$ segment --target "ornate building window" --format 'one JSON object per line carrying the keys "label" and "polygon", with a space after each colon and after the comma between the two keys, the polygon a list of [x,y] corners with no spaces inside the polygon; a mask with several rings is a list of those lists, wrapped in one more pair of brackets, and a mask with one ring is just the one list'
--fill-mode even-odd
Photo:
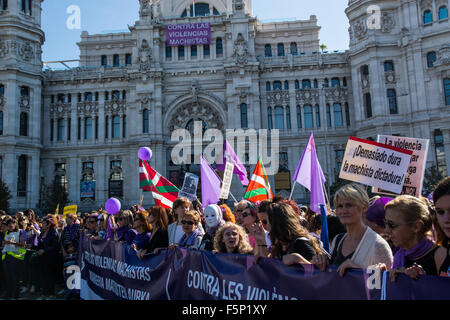
{"label": "ornate building window", "polygon": [[398,114],[398,109],[397,102],[396,91],[393,89],[387,89],[387,95],[389,106],[390,114]]}
{"label": "ornate building window", "polygon": [[294,42],[293,41],[290,45],[290,49],[291,53],[293,56],[297,56],[298,54],[297,44]]}
{"label": "ornate building window", "polygon": [[434,133],[434,138],[435,148],[436,158],[437,168],[440,174],[444,176],[444,177],[447,176],[446,163],[444,144],[443,135],[441,130],[435,130]]}
{"label": "ornate building window", "polygon": [[433,18],[431,10],[425,10],[423,14],[423,22],[424,24],[428,24],[433,22]]}
{"label": "ornate building window", "polygon": [[217,38],[216,43],[216,56],[219,57],[223,55],[223,43],[222,38]]}
{"label": "ornate building window", "polygon": [[21,0],[21,11],[26,14],[31,15],[32,15],[32,0]]}
{"label": "ornate building window", "polygon": [[67,190],[68,182],[67,178],[66,177],[66,164],[64,163],[55,163],[55,183],[60,186],[66,190]]}
{"label": "ornate building window", "polygon": [[0,0],[0,10],[7,10],[8,8],[8,0]]}
{"label": "ornate building window", "polygon": [[58,94],[57,97],[57,102],[61,103],[65,103],[65,94]]}
{"label": "ornate building window", "polygon": [[350,127],[350,119],[349,104],[347,103],[345,103],[345,109],[346,121],[347,127]]}
{"label": "ornate building window", "polygon": [[277,106],[274,108],[275,118],[275,129],[278,129],[283,130],[284,128],[284,122],[283,107],[281,106]]}
{"label": "ornate building window", "polygon": [[91,140],[92,138],[92,119],[91,117],[87,117],[86,119],[85,117],[85,122],[84,139],[87,140]]}
{"label": "ornate building window", "polygon": [[312,128],[314,127],[313,116],[313,110],[311,105],[305,105],[304,108],[304,114],[305,128],[308,129]]}
{"label": "ornate building window", "polygon": [[302,82],[302,89],[311,88],[311,81],[308,79],[303,79]]}
{"label": "ornate building window", "polygon": [[394,71],[394,63],[391,61],[385,61],[384,64],[384,70],[385,72]]}
{"label": "ornate building window", "polygon": [[320,107],[317,103],[315,106],[316,122],[316,127],[319,128],[321,127],[320,110]]}
{"label": "ornate building window", "polygon": [[191,17],[196,16],[210,16],[210,9],[209,4],[205,3],[195,3],[195,13],[194,15],[193,5],[190,6],[190,15]]}
{"label": "ornate building window", "polygon": [[20,124],[19,135],[22,136],[28,136],[28,113],[24,112],[21,112],[20,117]]}
{"label": "ornate building window", "polygon": [[285,56],[284,44],[283,43],[279,43],[277,46],[277,54],[280,58],[280,56]]}
{"label": "ornate building window", "polygon": [[127,127],[126,122],[126,115],[123,115],[122,122],[122,137],[125,138],[126,136]]}
{"label": "ornate building window", "polygon": [[340,79],[335,77],[336,78],[332,78],[331,81],[331,86],[334,87],[340,87]]}
{"label": "ornate building window", "polygon": [[328,128],[331,128],[332,127],[331,110],[331,109],[329,104],[326,105],[327,120],[327,124]]}
{"label": "ornate building window", "polygon": [[333,107],[334,123],[335,127],[342,127],[343,125],[343,119],[342,108],[340,103],[335,103],[334,102]]}
{"label": "ornate building window", "polygon": [[268,129],[271,129],[269,130],[273,129],[273,124],[272,113],[272,109],[270,106],[268,109]]}
{"label": "ornate building window", "polygon": [[120,117],[118,115],[114,115],[112,119],[113,122],[112,127],[112,138],[120,138]]}
{"label": "ornate building window", "polygon": [[119,67],[120,65],[120,58],[118,54],[114,54],[113,57],[113,67]]}
{"label": "ornate building window", "polygon": [[369,75],[369,66],[367,65],[365,65],[361,67],[361,74],[367,76]]}
{"label": "ornate building window", "polygon": [[192,45],[191,48],[191,58],[196,59],[197,57],[197,47],[196,45]]}
{"label": "ornate building window", "polygon": [[149,133],[149,111],[148,109],[144,109],[143,112],[143,120],[142,127],[143,133]]}
{"label": "ornate building window", "polygon": [[2,96],[3,97],[5,92],[5,88],[3,84],[0,84],[0,96]]}
{"label": "ornate building window", "polygon": [[50,122],[50,141],[53,141],[54,137],[54,119],[51,119]]}
{"label": "ornate building window", "polygon": [[122,99],[125,100],[126,100],[127,96],[127,94],[126,90],[123,90],[122,93]]}
{"label": "ornate building window", "polygon": [[105,138],[108,139],[109,135],[109,117],[107,116],[105,116]]}
{"label": "ornate building window", "polygon": [[178,46],[178,59],[180,60],[184,60],[185,52],[185,47],[183,46]]}
{"label": "ornate building window", "polygon": [[318,80],[316,79],[314,79],[313,84],[314,88],[317,89],[318,87]]}
{"label": "ornate building window", "polygon": [[301,107],[299,106],[296,107],[297,117],[297,128],[300,129],[302,128],[302,122]]}
{"label": "ornate building window", "polygon": [[371,118],[372,116],[372,110],[371,97],[370,93],[366,93],[365,95],[364,93],[364,99],[366,115],[367,118]]}
{"label": "ornate building window", "polygon": [[445,101],[445,105],[449,106],[450,104],[450,78],[446,78],[443,80],[444,84],[444,89]]}
{"label": "ornate building window", "polygon": [[125,64],[127,65],[131,65],[132,63],[132,55],[130,54],[126,54],[125,57]]}
{"label": "ornate building window", "polygon": [[107,101],[109,100],[109,93],[110,92],[106,91],[104,93],[104,100]]}
{"label": "ornate building window", "polygon": [[446,6],[441,6],[439,9],[439,20],[447,19],[448,17],[448,10]]}
{"label": "ornate building window", "polygon": [[98,117],[95,117],[95,139],[98,139],[98,132],[99,124]]}
{"label": "ornate building window", "polygon": [[64,134],[65,130],[64,119],[60,118],[57,121],[57,141],[63,141],[64,139]]}
{"label": "ornate building window", "polygon": [[17,190],[17,196],[20,197],[26,197],[27,189],[27,164],[28,160],[26,155],[21,155],[18,160],[18,169]]}
{"label": "ornate building window", "polygon": [[290,111],[290,107],[288,106],[286,106],[286,128],[290,130],[291,128],[291,124]]}
{"label": "ornate building window", "polygon": [[122,165],[120,160],[113,160],[110,164],[111,174],[110,172],[109,187],[109,197],[113,197],[122,198],[123,196],[123,182]]}
{"label": "ornate building window", "polygon": [[241,119],[241,128],[248,128],[248,121],[247,108],[247,104],[243,103],[242,103],[240,107]]}
{"label": "ornate building window", "polygon": [[209,58],[210,56],[210,45],[203,45],[203,54],[204,58]]}
{"label": "ornate building window", "polygon": [[68,118],[67,122],[68,126],[67,139],[69,142],[71,139],[71,118]]}
{"label": "ornate building window", "polygon": [[278,90],[282,90],[282,85],[281,81],[274,81],[273,85],[273,89],[274,91],[278,89]]}
{"label": "ornate building window", "polygon": [[284,81],[284,90],[288,91],[289,89],[289,83],[286,79],[286,81]]}
{"label": "ornate building window", "polygon": [[323,88],[328,88],[329,86],[329,82],[328,78],[325,78],[323,84]]}
{"label": "ornate building window", "polygon": [[3,111],[0,110],[0,135],[3,135]]}
{"label": "ornate building window", "polygon": [[93,100],[93,96],[92,92],[86,92],[84,96],[84,101],[92,102]]}
{"label": "ornate building window", "polygon": [[106,55],[102,55],[101,58],[101,66],[107,67],[107,57]]}
{"label": "ornate building window", "polygon": [[[78,140],[81,140],[81,119],[82,118],[78,117],[77,124],[77,134]],[[53,124],[52,127],[53,129]],[[52,136],[53,138],[53,133]]]}
{"label": "ornate building window", "polygon": [[120,100],[120,91],[116,90],[112,92],[112,99],[117,101]]}
{"label": "ornate building window", "polygon": [[300,84],[298,80],[295,80],[295,89],[298,90],[300,89]]}
{"label": "ornate building window", "polygon": [[271,91],[271,83],[270,82],[266,82],[266,90],[267,92]]}
{"label": "ornate building window", "polygon": [[272,57],[272,49],[270,44],[266,44],[265,47],[265,57]]}
{"label": "ornate building window", "polygon": [[173,47],[169,46],[166,45],[165,53],[166,59],[166,60],[170,61],[172,58],[172,48]]}
{"label": "ornate building window", "polygon": [[95,199],[95,190],[94,169],[94,163],[90,161],[86,162],[82,162],[82,177],[80,185],[81,188],[80,193],[80,198],[85,199]]}
{"label": "ornate building window", "polygon": [[97,92],[95,92],[95,101],[99,101],[99,93]]}
{"label": "ornate building window", "polygon": [[435,63],[437,59],[436,52],[432,51],[432,52],[427,53],[427,64],[428,68],[432,68],[434,67],[434,63]]}
{"label": "ornate building window", "polygon": [[347,81],[346,77],[343,77],[343,87],[347,87]]}

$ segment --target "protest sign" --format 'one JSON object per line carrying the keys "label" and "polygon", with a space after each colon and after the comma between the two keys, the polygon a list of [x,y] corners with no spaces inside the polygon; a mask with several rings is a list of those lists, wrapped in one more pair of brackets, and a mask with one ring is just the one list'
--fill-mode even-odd
{"label": "protest sign", "polygon": [[178,192],[178,197],[184,197],[188,199],[192,202],[196,199],[196,193],[198,185],[199,177],[194,174],[190,173],[186,173],[182,189]]}
{"label": "protest sign", "polygon": [[72,206],[68,206],[64,207],[63,212],[63,219],[65,219],[68,214],[72,213],[76,214],[77,212],[77,205],[70,205]]}
{"label": "protest sign", "polygon": [[379,269],[348,270],[343,278],[337,272],[337,266],[328,266],[327,272],[322,272],[313,265],[303,265],[285,266],[280,260],[264,258],[255,263],[253,255],[227,254],[177,248],[148,256],[144,259],[137,258],[135,250],[128,245],[113,241],[101,240],[92,240],[82,234],[80,241],[79,259],[80,273],[80,297],[85,300],[272,300],[370,300],[389,299],[450,300],[450,278],[424,275],[415,280],[401,274],[393,284]]}
{"label": "protest sign", "polygon": [[350,137],[346,149],[340,173],[339,178],[357,182],[374,187],[378,187],[385,190],[398,194],[402,191],[403,184],[406,177],[407,171],[412,155],[412,151],[354,137]]}
{"label": "protest sign", "polygon": [[[413,152],[401,194],[411,195],[417,197],[421,196],[423,182],[428,151],[429,141],[428,139],[420,139],[405,137],[378,135],[377,140],[378,142],[411,151]],[[393,195],[389,191],[374,187],[372,192],[377,193],[388,194]]]}
{"label": "protest sign", "polygon": [[223,179],[221,192],[219,198],[222,199],[228,199],[231,185],[234,168],[234,167],[233,163],[227,162],[226,163],[224,174],[224,178]]}
{"label": "protest sign", "polygon": [[207,22],[203,23],[194,23],[184,24],[168,25],[166,28],[166,44],[169,46],[199,45],[206,45],[210,44],[211,40],[211,23]]}

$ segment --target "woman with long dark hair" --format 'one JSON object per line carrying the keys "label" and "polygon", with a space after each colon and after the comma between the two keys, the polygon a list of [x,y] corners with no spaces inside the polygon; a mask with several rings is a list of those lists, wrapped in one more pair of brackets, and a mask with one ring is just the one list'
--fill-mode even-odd
{"label": "woman with long dark hair", "polygon": [[163,207],[159,206],[154,206],[147,211],[149,212],[148,221],[152,228],[152,233],[150,238],[140,251],[138,251],[137,256],[142,259],[147,253],[158,253],[159,249],[167,248],[169,244],[168,241],[168,217],[166,211]]}

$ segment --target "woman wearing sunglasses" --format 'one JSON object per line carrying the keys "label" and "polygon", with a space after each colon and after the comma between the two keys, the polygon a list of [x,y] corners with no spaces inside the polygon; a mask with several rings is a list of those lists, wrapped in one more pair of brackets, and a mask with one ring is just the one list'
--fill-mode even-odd
{"label": "woman wearing sunglasses", "polygon": [[143,248],[145,244],[149,241],[151,234],[151,227],[148,221],[148,212],[146,211],[137,211],[136,214],[134,221],[134,228],[137,232],[137,234],[132,243],[132,248],[133,248],[137,251]]}
{"label": "woman wearing sunglasses", "polygon": [[436,252],[438,247],[434,242],[431,236],[432,222],[432,218],[426,205],[422,201],[415,197],[407,195],[400,195],[385,206],[386,214],[385,224],[387,235],[394,245],[400,248],[395,254],[392,269],[390,276],[392,281],[395,281],[399,273],[404,273],[413,278],[417,278],[420,274],[437,275]]}
{"label": "woman wearing sunglasses", "polygon": [[196,210],[192,210],[185,213],[182,217],[181,222],[184,233],[179,243],[179,247],[194,249],[198,249],[201,243],[203,235],[197,227],[200,221],[200,215]]}
{"label": "woman wearing sunglasses", "polygon": [[132,229],[133,225],[133,216],[130,210],[121,210],[117,215],[117,224],[118,228],[115,229],[115,233],[114,240],[131,245],[133,241],[136,236],[137,232],[136,230]]}
{"label": "woman wearing sunglasses", "polygon": [[438,184],[433,194],[433,199],[435,206],[435,214],[433,217],[433,222],[437,235],[437,243],[442,245],[436,253],[437,257],[438,275],[443,276],[450,277],[450,246],[449,242],[450,234],[450,177],[447,177]]}

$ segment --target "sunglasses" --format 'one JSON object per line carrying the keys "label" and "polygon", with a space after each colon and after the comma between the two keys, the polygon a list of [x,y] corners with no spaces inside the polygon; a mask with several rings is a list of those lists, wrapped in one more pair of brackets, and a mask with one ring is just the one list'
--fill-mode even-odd
{"label": "sunglasses", "polygon": [[192,221],[187,221],[183,220],[180,222],[184,225],[187,225],[185,224],[189,225],[193,225],[195,223]]}
{"label": "sunglasses", "polygon": [[243,219],[244,218],[251,215],[253,214],[250,212],[244,212],[242,215]]}
{"label": "sunglasses", "polygon": [[266,220],[261,220],[261,221],[263,225],[267,225],[268,223],[268,221]]}
{"label": "sunglasses", "polygon": [[416,222],[414,221],[409,222],[398,224],[397,224],[391,221],[384,219],[385,226],[389,227],[389,229],[393,230],[401,226],[406,225],[412,224]]}

